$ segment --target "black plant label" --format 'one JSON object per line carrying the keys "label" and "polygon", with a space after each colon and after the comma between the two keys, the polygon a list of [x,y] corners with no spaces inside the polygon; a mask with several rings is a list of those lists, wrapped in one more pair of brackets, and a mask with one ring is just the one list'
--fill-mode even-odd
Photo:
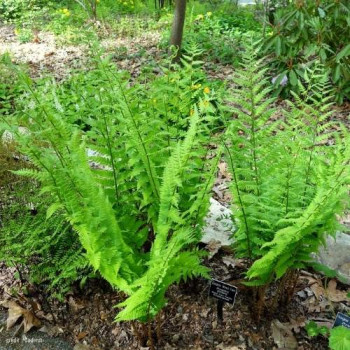
{"label": "black plant label", "polygon": [[219,300],[223,302],[228,302],[226,303],[234,304],[236,295],[237,293],[237,287],[214,279],[211,282],[210,286],[209,295],[210,296]]}
{"label": "black plant label", "polygon": [[350,317],[342,313],[338,312],[334,323],[333,326],[333,328],[339,326],[343,326],[347,328],[350,328]]}

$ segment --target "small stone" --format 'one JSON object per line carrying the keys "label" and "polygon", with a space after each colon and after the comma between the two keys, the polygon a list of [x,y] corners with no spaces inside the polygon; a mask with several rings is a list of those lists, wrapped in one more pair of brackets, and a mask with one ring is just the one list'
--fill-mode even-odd
{"label": "small stone", "polygon": [[300,291],[296,294],[301,298],[304,299],[306,299],[307,296],[304,290]]}
{"label": "small stone", "polygon": [[173,342],[178,342],[180,338],[180,334],[175,334],[175,336],[174,334],[172,338]]}

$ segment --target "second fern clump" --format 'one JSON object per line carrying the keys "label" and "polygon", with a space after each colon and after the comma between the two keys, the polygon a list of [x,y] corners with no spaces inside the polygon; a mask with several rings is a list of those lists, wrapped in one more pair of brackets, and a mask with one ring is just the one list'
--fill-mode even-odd
{"label": "second fern clump", "polygon": [[236,251],[239,256],[248,258],[251,264],[247,274],[248,279],[247,284],[254,287],[258,316],[260,318],[266,287],[278,280],[274,298],[269,306],[273,308],[281,302],[289,302],[297,282],[299,269],[308,265],[311,260],[310,254],[316,252],[324,242],[327,234],[334,234],[339,227],[336,215],[343,212],[348,204],[348,187],[350,180],[350,143],[349,133],[344,126],[332,120],[331,96],[326,77],[320,68],[309,70],[305,75],[306,88],[300,84],[301,96],[295,95],[295,102],[290,102],[288,108],[276,110],[273,106],[274,100],[270,98],[271,84],[265,77],[266,70],[261,62],[255,59],[254,45],[245,54],[243,68],[236,74],[235,83],[237,88],[233,90],[233,106],[234,120],[227,122],[227,131],[224,137],[226,156],[232,175],[232,189],[234,204],[234,215],[238,228],[234,235],[236,240]]}

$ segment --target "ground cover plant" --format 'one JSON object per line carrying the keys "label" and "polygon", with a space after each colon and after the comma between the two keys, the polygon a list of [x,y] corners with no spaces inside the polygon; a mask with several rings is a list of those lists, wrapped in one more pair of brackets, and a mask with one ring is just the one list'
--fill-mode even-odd
{"label": "ground cover plant", "polygon": [[[20,3],[7,0],[0,5],[0,54],[10,51],[1,57],[0,81],[0,316],[8,308],[7,330],[0,326],[0,343],[8,338],[44,323],[47,332],[64,337],[71,343],[96,349],[225,349],[236,348],[345,349],[349,339],[349,328],[332,327],[337,314],[349,315],[349,262],[346,251],[349,218],[350,144],[347,84],[349,67],[346,29],[350,15],[347,2],[272,1],[245,6],[241,2],[187,2],[183,13],[183,1],[163,2],[100,0],[24,1]],[[211,278],[238,287],[234,307],[225,303],[222,320],[219,305],[207,296]],[[322,254],[324,244],[336,253],[331,265]],[[19,319],[24,320],[17,330],[10,331]],[[174,33],[179,41],[170,46]]]}

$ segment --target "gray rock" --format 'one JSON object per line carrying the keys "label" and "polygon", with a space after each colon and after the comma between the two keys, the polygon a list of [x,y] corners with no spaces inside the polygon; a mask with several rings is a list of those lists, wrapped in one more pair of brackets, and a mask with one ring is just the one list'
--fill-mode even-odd
{"label": "gray rock", "polygon": [[326,266],[331,269],[336,270],[338,273],[344,280],[348,284],[350,284],[350,235],[341,232],[337,232],[335,239],[332,237],[327,237],[326,246],[321,248],[319,252],[315,258],[316,261]]}
{"label": "gray rock", "polygon": [[232,245],[233,241],[231,237],[233,230],[233,223],[231,217],[231,210],[227,208],[222,205],[217,201],[211,197],[210,202],[210,207],[209,212],[205,220],[206,224],[203,230],[203,236],[200,242],[207,244],[211,241],[215,241],[219,242],[222,247],[227,247]]}
{"label": "gray rock", "polygon": [[18,326],[16,326],[7,331],[5,324],[7,316],[7,312],[2,312],[0,309],[0,350],[48,350],[46,349],[54,350],[73,350],[73,347],[68,343],[66,341],[59,338],[51,337],[43,332],[32,330],[25,334],[20,334],[16,335],[16,330]]}

